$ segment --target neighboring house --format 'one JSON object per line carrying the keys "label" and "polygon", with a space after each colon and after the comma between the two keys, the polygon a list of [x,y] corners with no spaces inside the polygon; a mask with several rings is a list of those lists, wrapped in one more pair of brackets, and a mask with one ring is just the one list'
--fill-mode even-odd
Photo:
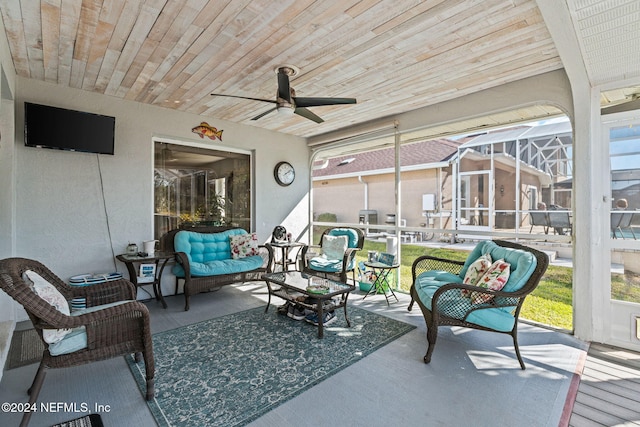
{"label": "neighboring house", "polygon": [[[313,185],[313,206],[314,216],[324,213],[336,214],[338,222],[360,222],[360,215],[370,214],[363,221],[372,224],[393,223],[395,212],[394,184],[395,180],[395,164],[394,147],[363,152],[340,157],[315,161],[312,175]],[[401,145],[400,158],[402,185],[402,213],[403,225],[415,227],[425,223],[423,196],[432,193],[438,201],[430,213],[451,210],[452,188],[450,159],[457,153],[460,143],[446,138]]]}
{"label": "neighboring house", "polygon": [[[401,145],[400,158],[402,187],[401,202],[401,225],[412,227],[424,226],[428,223],[437,228],[453,228],[457,221],[458,228],[511,229],[528,226],[527,212],[543,201],[550,206],[555,204],[569,208],[571,204],[571,186],[559,185],[570,178],[572,131],[568,122],[535,126],[521,126],[490,132],[460,140],[440,139]],[[313,214],[331,213],[336,215],[338,222],[361,222],[393,224],[395,219],[394,172],[394,148],[384,148],[328,159],[319,160],[314,163],[313,178]]]}
{"label": "neighboring house", "polygon": [[456,157],[458,188],[456,212],[460,220],[461,228],[484,228],[490,230],[499,229],[514,230],[516,226],[529,228],[528,211],[536,209],[539,202],[543,202],[548,206],[562,207],[568,211],[571,207],[572,145],[573,141],[571,125],[567,120],[563,122],[530,126],[518,126],[477,136],[461,145]]}

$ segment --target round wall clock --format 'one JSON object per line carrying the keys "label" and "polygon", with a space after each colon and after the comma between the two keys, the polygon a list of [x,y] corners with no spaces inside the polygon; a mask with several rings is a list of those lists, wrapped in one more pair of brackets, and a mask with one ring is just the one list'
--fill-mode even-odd
{"label": "round wall clock", "polygon": [[282,162],[277,163],[274,169],[274,176],[277,183],[282,186],[287,186],[293,183],[295,176],[295,171],[293,167],[290,163],[282,161]]}

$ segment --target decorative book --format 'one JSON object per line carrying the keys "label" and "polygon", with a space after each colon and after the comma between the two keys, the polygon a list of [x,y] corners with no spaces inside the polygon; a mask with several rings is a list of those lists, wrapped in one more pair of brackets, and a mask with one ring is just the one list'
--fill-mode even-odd
{"label": "decorative book", "polygon": [[383,252],[379,254],[378,258],[378,262],[379,262],[386,265],[393,265],[395,260],[395,255],[393,254]]}

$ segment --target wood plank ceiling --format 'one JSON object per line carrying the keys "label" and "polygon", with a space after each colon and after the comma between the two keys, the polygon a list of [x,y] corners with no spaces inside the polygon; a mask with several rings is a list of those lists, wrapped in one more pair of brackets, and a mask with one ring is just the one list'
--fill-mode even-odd
{"label": "wood plank ceiling", "polygon": [[[404,112],[563,67],[534,0],[231,0],[0,0],[0,8],[17,74],[24,77],[202,115],[213,124],[217,118],[307,137],[382,117]],[[290,82],[300,97],[356,97],[358,105],[314,107],[312,111],[326,120],[321,125],[298,116],[286,117],[273,113],[253,122],[249,119],[273,107],[268,103],[210,96],[212,92],[259,98],[275,99],[277,83],[274,68],[288,63],[301,70]]]}

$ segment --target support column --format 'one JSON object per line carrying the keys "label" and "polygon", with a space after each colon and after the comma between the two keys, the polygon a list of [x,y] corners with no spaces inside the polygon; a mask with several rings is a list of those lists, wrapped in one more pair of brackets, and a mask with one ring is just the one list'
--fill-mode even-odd
{"label": "support column", "polygon": [[610,256],[608,243],[603,240],[609,238],[609,230],[605,230],[608,220],[609,210],[608,145],[601,141],[599,91],[593,88],[586,69],[572,22],[572,17],[566,2],[555,2],[544,0],[535,0],[556,47],[571,85],[573,107],[572,124],[574,132],[573,149],[573,258],[574,262],[573,283],[574,334],[579,338],[590,341],[603,341],[608,333],[605,329],[610,317],[609,308]]}
{"label": "support column", "polygon": [[610,202],[610,188],[607,173],[609,169],[609,148],[607,142],[602,140],[600,114],[599,91],[589,87],[576,88],[573,84],[574,102],[574,151],[573,155],[574,189],[573,229],[574,237],[573,257],[574,261],[573,285],[574,330],[577,337],[589,341],[604,342],[609,335],[608,326],[610,315],[609,292],[611,255],[606,240],[610,234],[607,228]]}

